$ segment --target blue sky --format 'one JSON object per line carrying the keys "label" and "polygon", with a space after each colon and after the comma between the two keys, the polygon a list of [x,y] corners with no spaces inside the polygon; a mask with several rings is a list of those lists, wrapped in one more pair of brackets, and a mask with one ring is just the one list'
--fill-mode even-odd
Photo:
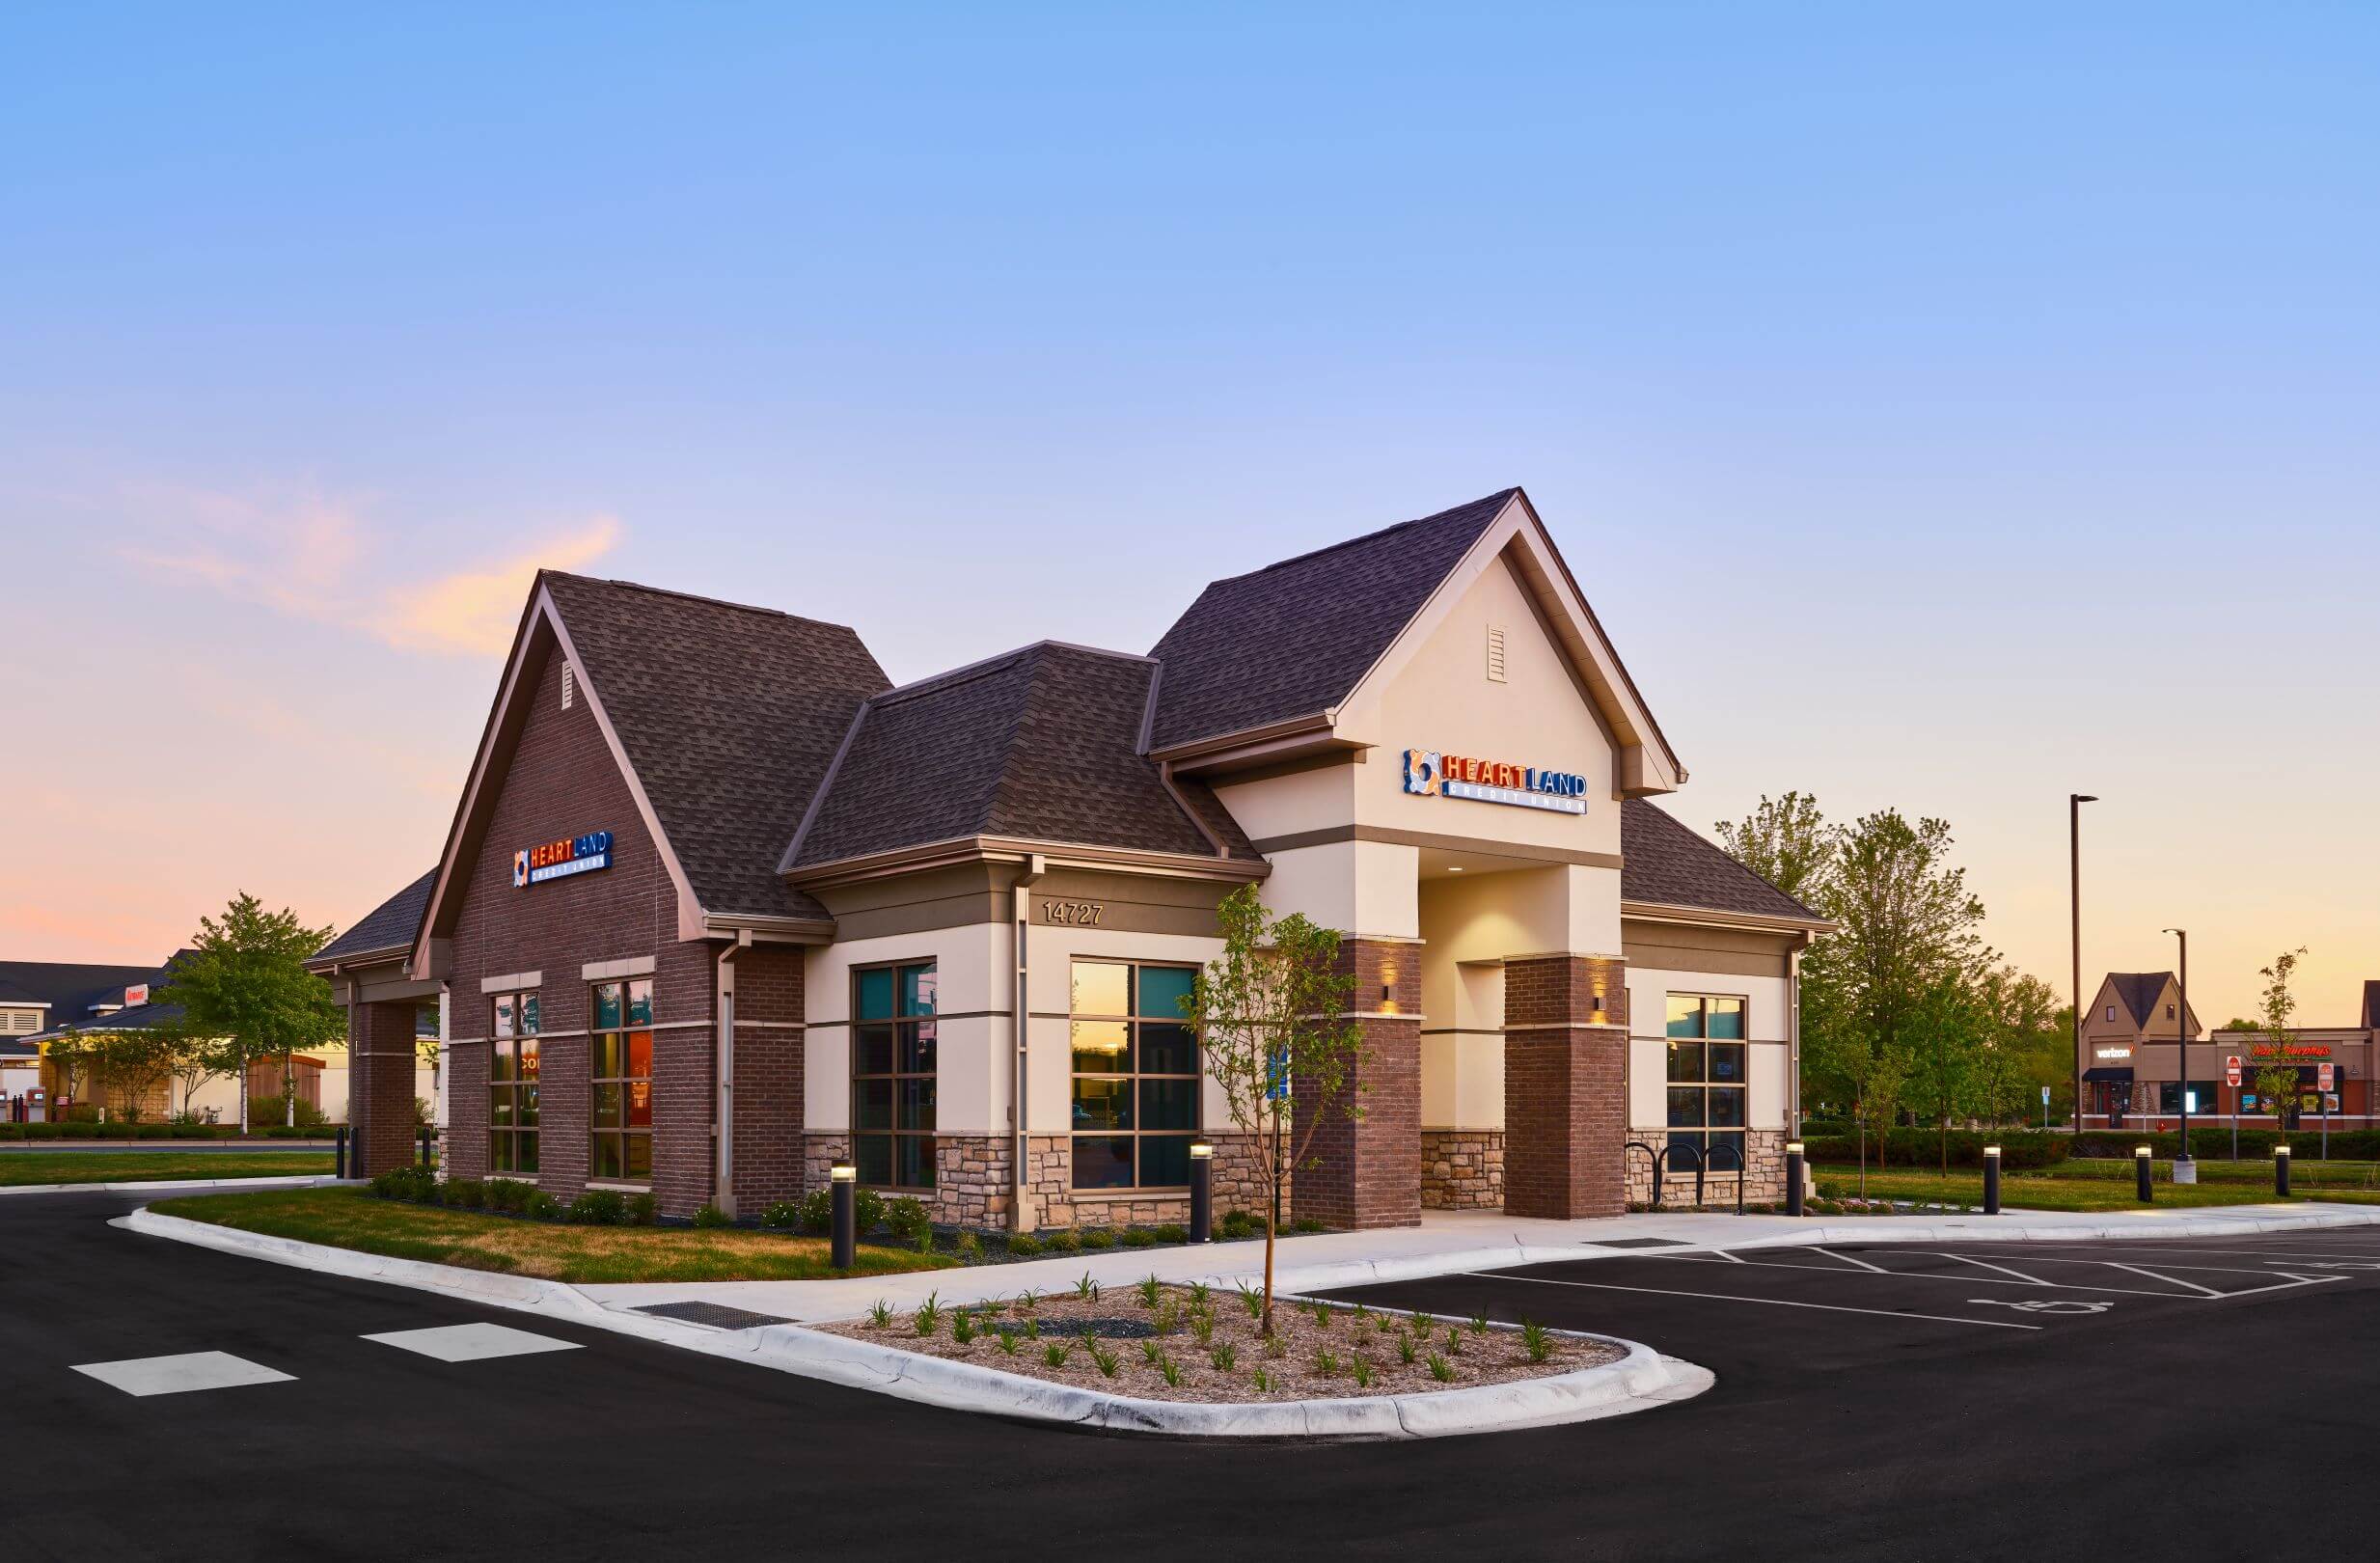
{"label": "blue sky", "polygon": [[0,688],[7,727],[98,738],[0,780],[34,869],[0,889],[0,939],[19,957],[144,957],[241,884],[342,923],[433,857],[496,676],[488,640],[539,560],[852,621],[899,678],[1047,634],[1142,650],[1207,579],[1517,482],[1527,485],[1696,779],[1672,806],[1698,828],[1794,785],[1845,815],[1889,803],[1954,821],[2003,946],[2046,976],[2065,972],[2064,793],[2096,791],[2091,967],[2165,965],[2165,924],[2192,925],[2202,1009],[2245,1007],[2262,959],[2307,943],[2306,1019],[2346,1018],[2356,982],[2380,973],[2380,849],[2371,827],[2380,271],[2380,13],[2355,6],[1281,8],[1157,16],[1137,9],[459,8],[360,14],[230,7],[17,12],[0,30],[0,518],[14,602]]}

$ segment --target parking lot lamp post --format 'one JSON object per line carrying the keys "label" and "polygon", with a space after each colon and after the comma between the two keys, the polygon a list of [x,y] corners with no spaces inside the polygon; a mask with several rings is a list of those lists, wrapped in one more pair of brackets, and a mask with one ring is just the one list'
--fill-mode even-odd
{"label": "parking lot lamp post", "polygon": [[856,1258],[856,1165],[846,1163],[834,1163],[830,1168],[832,1226],[832,1267],[838,1270],[850,1270]]}
{"label": "parking lot lamp post", "polygon": [[2070,885],[2073,1041],[2074,1045],[2072,1119],[2069,1132],[2079,1134],[2083,1127],[2083,1036],[2084,1015],[2080,987],[2082,967],[2081,946],[2079,828],[2080,805],[2099,800],[2093,795],[2069,794]]}
{"label": "parking lot lamp post", "polygon": [[2178,1185],[2194,1184],[2197,1180],[2189,1135],[2191,1099],[2190,1070],[2188,1057],[2190,1014],[2187,997],[2187,935],[2185,929],[2164,929],[2176,937],[2179,945],[2179,1001],[2176,1023],[2177,1033],[2179,1122],[2180,1133],[2178,1153],[2174,1166],[2174,1181]]}

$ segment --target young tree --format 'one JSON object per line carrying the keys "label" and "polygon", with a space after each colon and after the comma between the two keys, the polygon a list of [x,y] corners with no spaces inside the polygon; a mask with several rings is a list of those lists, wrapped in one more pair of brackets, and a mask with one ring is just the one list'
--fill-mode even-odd
{"label": "young tree", "polygon": [[86,1034],[94,1080],[107,1093],[113,1113],[131,1123],[139,1120],[142,1099],[172,1077],[174,1039],[157,1028],[139,1027],[117,1030],[98,1030]]}
{"label": "young tree", "polygon": [[290,911],[267,912],[254,896],[242,891],[230,902],[222,919],[204,918],[191,953],[177,961],[153,1002],[181,1007],[180,1035],[211,1040],[212,1063],[222,1072],[237,1072],[241,1087],[241,1129],[249,1129],[249,1074],[252,1061],[278,1056],[284,1062],[285,1101],[294,1101],[288,1083],[289,1060],[296,1052],[338,1040],[344,1035],[345,1018],[327,982],[305,970],[303,961],[329,941],[329,929],[307,927]]}
{"label": "young tree", "polygon": [[1284,1193],[1293,1172],[1311,1169],[1314,1136],[1327,1120],[1362,1116],[1352,1076],[1362,1056],[1360,1028],[1345,1018],[1354,990],[1354,976],[1339,970],[1339,934],[1299,915],[1269,919],[1254,886],[1244,886],[1223,899],[1218,910],[1223,951],[1206,966],[1182,1002],[1185,1014],[1199,1029],[1206,1071],[1222,1090],[1234,1125],[1256,1140],[1258,1180],[1268,1199],[1262,1329],[1272,1333],[1275,1241],[1282,1220]]}
{"label": "young tree", "polygon": [[1814,796],[1793,790],[1775,800],[1764,794],[1757,809],[1740,822],[1718,822],[1714,828],[1720,844],[1729,854],[1780,890],[1813,907],[1820,906],[1829,892],[1841,844],[1841,830],[1826,824]]}
{"label": "young tree", "polygon": [[2294,973],[2307,948],[2301,946],[2293,951],[2284,950],[2257,973],[2266,981],[2261,993],[2262,1014],[2257,1027],[2272,1047],[2272,1062],[2256,1072],[2256,1092],[2273,1101],[2277,1131],[2286,1132],[2292,1125],[2302,1085],[2296,1066],[2288,1062],[2295,1034],[2288,1024],[2298,1004],[2291,990]]}
{"label": "young tree", "polygon": [[1944,969],[1925,987],[1909,1013],[1907,1025],[1919,1100],[1930,1104],[1936,1117],[1941,1173],[1948,1174],[1947,1138],[1952,1117],[1973,1088],[1977,1074],[1977,1056],[1987,1035],[1983,1011],[1963,970]]}

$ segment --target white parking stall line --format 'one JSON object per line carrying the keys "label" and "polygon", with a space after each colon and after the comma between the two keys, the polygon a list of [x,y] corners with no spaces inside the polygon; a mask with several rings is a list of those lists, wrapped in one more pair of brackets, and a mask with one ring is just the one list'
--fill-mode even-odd
{"label": "white parking stall line", "polygon": [[75,1365],[71,1369],[137,1398],[281,1382],[294,1382],[294,1376],[223,1352],[203,1352]]}
{"label": "white parking stall line", "polygon": [[2050,1281],[2026,1275],[2018,1271],[1963,1254],[1947,1251],[1939,1251],[1937,1256],[1998,1272],[2020,1282],[2041,1286],[2053,1285]]}
{"label": "white parking stall line", "polygon": [[2006,1322],[1799,1302],[1788,1300],[1580,1281],[1483,1272],[1464,1272],[1465,1275],[1495,1280],[1558,1285],[1608,1291],[1694,1299],[1946,1323],[2005,1330],[2038,1330],[2044,1327]]}
{"label": "white parking stall line", "polygon": [[[1856,1278],[1870,1272],[1884,1279],[1907,1279],[2052,1288],[2094,1294],[2109,1294],[2188,1302],[2265,1295],[2309,1284],[2347,1279],[2346,1275],[2292,1276],[2286,1282],[2225,1291],[2204,1287],[2193,1281],[2106,1260],[2066,1259],[2058,1262],[2126,1271],[2141,1277],[2164,1281],[2182,1290],[2157,1290],[2104,1282],[2096,1279],[2044,1280],[2011,1272],[2011,1278],[1956,1273],[1890,1270],[1866,1264],[1858,1270],[1832,1270],[1752,1258],[1741,1262],[1750,1267]],[[2282,1272],[2243,1271],[2262,1278]],[[1689,1256],[1653,1254],[1648,1258],[1682,1259]],[[1920,1255],[1933,1250],[1906,1250]],[[1963,1257],[1944,1252],[1941,1257]]]}
{"label": "white parking stall line", "polygon": [[1812,1251],[1822,1254],[1828,1257],[1872,1273],[1881,1275],[1889,1273],[1884,1268],[1851,1256],[1840,1253],[1827,1248],[1814,1246]]}
{"label": "white parking stall line", "polygon": [[2101,1261],[2111,1268],[2124,1271],[2151,1279],[2165,1281],[2187,1288],[2208,1298],[2219,1298],[2229,1295],[2246,1295],[2257,1289],[2247,1289],[2240,1294],[2229,1294],[2178,1276],[2169,1275],[2140,1267],[2114,1261]]}

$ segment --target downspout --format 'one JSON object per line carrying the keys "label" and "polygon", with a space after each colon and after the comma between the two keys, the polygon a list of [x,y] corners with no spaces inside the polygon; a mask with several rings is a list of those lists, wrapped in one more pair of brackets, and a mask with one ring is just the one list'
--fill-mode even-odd
{"label": "downspout", "polygon": [[730,1219],[736,1215],[733,1188],[734,973],[735,958],[752,945],[752,929],[737,928],[734,942],[721,950],[717,966],[716,1005],[717,1024],[716,1079],[714,1204]]}
{"label": "downspout", "polygon": [[1790,1064],[1789,1139],[1800,1140],[1802,1120],[1800,996],[1800,969],[1802,956],[1816,937],[1805,930],[1800,943],[1791,950],[1789,957],[1789,1054]]}
{"label": "downspout", "polygon": [[1026,1106],[1027,1097],[1030,891],[1046,870],[1046,859],[1039,853],[1028,855],[1012,890],[1012,934],[1014,964],[1012,1025],[1013,1049],[1011,1115],[1013,1132],[1009,1228],[1013,1233],[1031,1230],[1026,1196],[1028,1129]]}

